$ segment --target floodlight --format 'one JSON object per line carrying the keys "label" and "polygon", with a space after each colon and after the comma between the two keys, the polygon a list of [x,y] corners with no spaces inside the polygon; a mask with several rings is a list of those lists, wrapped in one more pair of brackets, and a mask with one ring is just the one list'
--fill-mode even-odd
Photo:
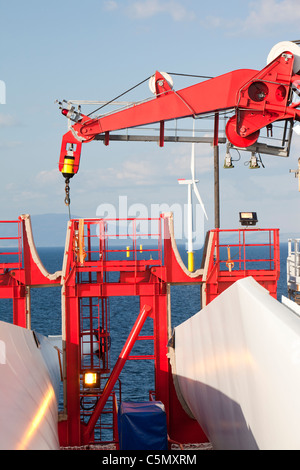
{"label": "floodlight", "polygon": [[256,212],[239,212],[240,220],[241,225],[245,226],[256,225],[256,224],[258,221]]}

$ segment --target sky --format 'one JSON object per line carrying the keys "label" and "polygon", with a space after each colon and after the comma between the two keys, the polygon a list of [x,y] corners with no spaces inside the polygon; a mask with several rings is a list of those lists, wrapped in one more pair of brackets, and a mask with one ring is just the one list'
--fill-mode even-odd
{"label": "sky", "polygon": [[[0,104],[0,157],[1,161],[0,184],[1,219],[14,219],[24,212],[33,215],[52,213],[68,213],[64,201],[64,179],[57,169],[62,136],[67,130],[67,120],[61,114],[55,101],[65,99],[110,101],[159,70],[173,74],[174,89],[178,90],[197,82],[174,74],[216,76],[241,68],[260,70],[265,66],[270,49],[279,42],[300,39],[299,26],[300,15],[299,0],[204,1],[200,0],[91,0],[85,4],[76,0],[54,0],[50,2],[33,0],[0,1],[0,79],[5,85],[5,103]],[[71,181],[71,212],[78,217],[96,217],[104,208],[115,207],[116,216],[124,215],[124,200],[130,216],[145,208],[151,216],[152,208],[160,204],[170,207],[174,204],[185,205],[187,198],[186,189],[178,185],[178,178],[190,178],[191,144],[166,144],[162,149],[155,143],[135,143],[113,142],[106,148],[100,141],[83,145],[80,169]],[[239,211],[257,211],[260,227],[279,227],[282,233],[300,233],[298,182],[289,170],[297,168],[300,149],[300,137],[294,134],[290,158],[261,155],[265,168],[248,170],[249,153],[243,152],[233,170],[223,170],[226,146],[220,145],[221,228],[235,228],[239,226]],[[208,215],[204,230],[214,227],[213,172],[213,150],[208,144],[196,144],[195,152],[198,187]],[[147,82],[120,99],[143,100],[151,95]]]}

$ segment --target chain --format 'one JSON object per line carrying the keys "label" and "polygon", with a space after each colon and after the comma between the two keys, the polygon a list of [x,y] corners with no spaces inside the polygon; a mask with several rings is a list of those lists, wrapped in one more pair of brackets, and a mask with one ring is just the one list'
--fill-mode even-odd
{"label": "chain", "polygon": [[65,203],[68,207],[69,214],[69,218],[71,219],[70,204],[71,203],[70,198],[70,193],[69,178],[66,178],[65,181],[65,193],[66,195],[64,201]]}

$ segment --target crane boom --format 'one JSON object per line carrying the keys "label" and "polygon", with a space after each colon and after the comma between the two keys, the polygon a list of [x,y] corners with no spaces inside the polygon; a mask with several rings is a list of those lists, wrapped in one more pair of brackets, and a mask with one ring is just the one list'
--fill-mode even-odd
{"label": "crane boom", "polygon": [[[226,136],[233,145],[240,147],[248,147],[257,141],[261,129],[272,125],[275,121],[286,120],[300,120],[299,102],[292,103],[292,89],[300,89],[300,75],[293,72],[294,54],[286,50],[261,70],[243,69],[233,71],[180,90],[176,92],[160,72],[155,73],[154,80],[156,97],[152,99],[94,119],[81,113],[71,128],[63,137],[59,165],[59,169],[65,177],[71,178],[79,170],[82,143],[89,142],[100,134],[105,134],[107,144],[110,132],[117,130],[155,123],[160,123],[161,134],[160,141],[163,146],[163,137],[164,122],[178,118],[193,117],[223,110],[233,109],[236,113],[229,120],[226,127]],[[69,111],[63,108],[62,113],[68,115]]]}

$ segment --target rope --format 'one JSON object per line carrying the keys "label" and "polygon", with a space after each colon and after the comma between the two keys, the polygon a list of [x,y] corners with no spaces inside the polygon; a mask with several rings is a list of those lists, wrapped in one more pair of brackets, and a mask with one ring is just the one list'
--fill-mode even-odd
{"label": "rope", "polygon": [[207,79],[211,79],[215,77],[209,76],[196,75],[190,74],[186,74],[176,73],[168,72],[169,75],[182,76],[187,77],[200,78]]}
{"label": "rope", "polygon": [[92,114],[93,114],[109,104],[123,96],[127,93],[131,91],[139,86],[144,83],[152,77],[150,76],[148,77],[134,86],[124,92],[108,102],[104,104],[98,108],[87,115],[88,116],[90,116]]}
{"label": "rope", "polygon": [[69,220],[71,220],[71,213],[70,208],[70,204],[68,204],[68,210]]}
{"label": "rope", "polygon": [[[150,79],[152,75],[151,75],[137,84],[127,90],[108,102],[102,105],[87,115],[88,117],[90,116],[104,107],[115,101],[126,94],[144,83]],[[167,72],[171,75],[199,78],[206,79],[210,79],[215,77],[198,75],[187,74],[173,73]]]}

